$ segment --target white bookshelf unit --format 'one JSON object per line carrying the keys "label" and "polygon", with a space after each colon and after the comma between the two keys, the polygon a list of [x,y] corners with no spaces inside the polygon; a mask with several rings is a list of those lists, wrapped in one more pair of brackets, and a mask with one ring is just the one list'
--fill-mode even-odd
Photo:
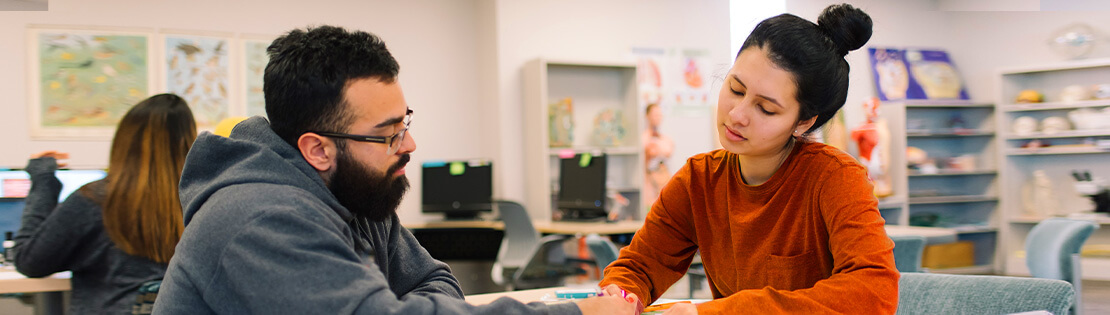
{"label": "white bookshelf unit", "polygon": [[[891,135],[891,148],[902,152],[891,152],[890,172],[894,183],[895,195],[880,199],[880,211],[889,224],[916,226],[936,226],[955,230],[959,241],[971,241],[974,245],[974,266],[932,270],[936,272],[968,274],[989,274],[994,272],[1000,264],[996,258],[1000,219],[999,206],[996,135],[994,105],[958,100],[943,100],[915,101],[884,101],[879,112],[887,121]],[[938,168],[934,171],[925,171],[909,168],[905,149],[910,146],[921,148]],[[959,157],[973,165],[949,165],[948,160]]]}
{"label": "white bookshelf unit", "polygon": [[[1072,130],[1046,133],[1041,131],[1040,122],[1049,117],[1061,117],[1067,119],[1070,111],[1083,108],[1098,110],[1110,107],[1110,99],[1065,102],[1060,96],[1064,88],[1073,85],[1091,86],[1097,84],[1110,84],[1110,59],[1092,59],[1052,64],[1004,69],[998,74],[999,102],[996,118],[999,124],[999,158],[1002,162],[999,171],[1003,180],[1001,203],[1006,223],[1001,226],[1002,244],[1005,260],[1004,273],[1012,275],[1028,275],[1023,253],[1026,237],[1033,226],[1048,217],[1061,216],[1093,209],[1093,202],[1075,192],[1071,170],[1085,170],[1095,177],[1110,178],[1110,148],[1099,148],[1091,142],[1101,139],[1110,139],[1110,130],[1098,129],[1076,129],[1072,121]],[[1055,202],[1049,209],[1027,208],[1033,174],[1037,170],[1043,171],[1051,181]],[[1084,279],[1110,280],[1110,258],[1082,257]],[[1110,218],[1096,219],[1102,226],[1088,240],[1086,244],[1110,244]],[[1019,135],[1013,131],[1012,124],[1018,117],[1030,117],[1038,121],[1038,131]],[[1018,93],[1024,90],[1036,90],[1044,95],[1044,103],[1014,103]],[[1024,148],[1032,140],[1050,144],[1044,147]]]}
{"label": "white bookshelf unit", "polygon": [[[525,186],[526,196],[525,204],[534,219],[547,220],[553,216],[554,200],[558,190],[559,159],[561,155],[581,153],[603,154],[607,155],[607,189],[618,192],[631,202],[625,209],[639,209],[639,193],[642,182],[643,156],[640,136],[643,115],[637,102],[636,65],[632,62],[605,62],[550,60],[541,58],[528,62],[523,69],[524,83],[524,141],[526,176]],[[549,106],[569,96],[573,101],[573,140],[569,146],[553,147],[550,140]],[[624,132],[617,145],[600,145],[592,139],[596,117],[605,109],[619,114],[619,123]],[[633,217],[642,218],[643,214],[633,213]]]}

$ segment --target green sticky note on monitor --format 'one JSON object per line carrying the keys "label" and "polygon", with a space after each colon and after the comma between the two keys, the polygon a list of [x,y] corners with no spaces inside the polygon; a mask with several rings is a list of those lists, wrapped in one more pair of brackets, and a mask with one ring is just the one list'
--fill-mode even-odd
{"label": "green sticky note on monitor", "polygon": [[456,176],[461,175],[465,173],[466,167],[465,163],[460,161],[456,161],[458,162],[451,162],[449,167],[449,171],[450,175]]}
{"label": "green sticky note on monitor", "polygon": [[589,166],[592,158],[592,155],[588,153],[583,153],[580,158],[579,162],[579,166],[584,168]]}

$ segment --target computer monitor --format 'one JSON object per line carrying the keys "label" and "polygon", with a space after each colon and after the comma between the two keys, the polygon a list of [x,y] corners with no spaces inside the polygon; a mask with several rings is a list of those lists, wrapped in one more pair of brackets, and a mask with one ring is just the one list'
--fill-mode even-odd
{"label": "computer monitor", "polygon": [[594,155],[586,153],[580,153],[573,157],[560,159],[559,182],[559,189],[556,206],[562,213],[561,219],[568,220],[604,220],[607,214],[606,203],[607,159],[605,155]]}
{"label": "computer monitor", "polygon": [[[0,170],[0,238],[2,238],[5,232],[15,232],[19,229],[25,204],[24,198],[29,192],[31,184],[28,173],[23,170]],[[95,181],[105,177],[107,172],[101,170],[59,170],[54,174],[62,184],[62,189],[59,195],[59,202],[63,201],[72,193],[89,182]]]}
{"label": "computer monitor", "polygon": [[[98,169],[63,169],[55,172],[55,175],[61,183],[62,187],[59,197],[59,202],[64,201],[67,197],[78,189],[86,184],[103,178],[107,175],[106,171]],[[23,170],[5,170],[0,172],[0,197],[7,198],[21,198],[26,197],[29,192],[31,184],[29,175]]]}
{"label": "computer monitor", "polygon": [[422,213],[443,213],[447,220],[461,220],[476,219],[480,213],[492,211],[492,162],[485,160],[460,160],[456,161],[427,161],[422,164]]}

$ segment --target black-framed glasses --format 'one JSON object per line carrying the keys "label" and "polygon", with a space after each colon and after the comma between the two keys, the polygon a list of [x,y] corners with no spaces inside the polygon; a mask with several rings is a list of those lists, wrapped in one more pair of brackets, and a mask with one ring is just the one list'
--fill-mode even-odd
{"label": "black-framed glasses", "polygon": [[408,109],[406,115],[403,119],[403,123],[405,127],[394,134],[386,137],[361,135],[331,132],[310,131],[322,136],[348,139],[361,142],[384,143],[390,148],[386,153],[392,155],[398,151],[402,143],[412,121],[413,111],[414,110]]}

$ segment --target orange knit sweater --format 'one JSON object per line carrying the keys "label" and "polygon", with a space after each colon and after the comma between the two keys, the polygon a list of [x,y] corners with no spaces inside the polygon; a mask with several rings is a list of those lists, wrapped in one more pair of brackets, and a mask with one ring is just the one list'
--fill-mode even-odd
{"label": "orange knit sweater", "polygon": [[866,170],[850,156],[828,145],[800,141],[788,158],[767,182],[757,186],[746,185],[742,180],[737,156],[723,149],[694,156],[666,185],[630,245],[621,251],[618,259],[606,268],[602,285],[615,284],[639,296],[646,305],[657,299],[686,272],[696,251],[700,252],[714,300],[698,305],[699,313],[806,313],[893,314],[897,306],[899,274],[896,270],[892,253],[893,243],[886,234]]}

